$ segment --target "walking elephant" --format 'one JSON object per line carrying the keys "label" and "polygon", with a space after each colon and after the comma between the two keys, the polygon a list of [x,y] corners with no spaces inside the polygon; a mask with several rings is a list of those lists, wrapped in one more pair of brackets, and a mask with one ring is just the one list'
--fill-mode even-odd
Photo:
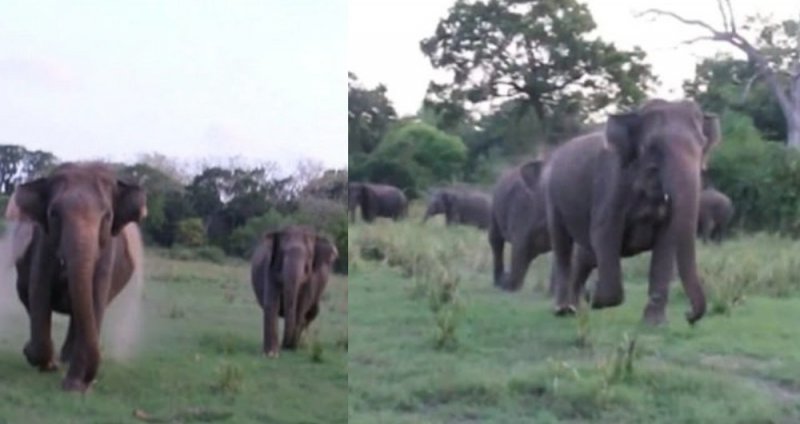
{"label": "walking elephant", "polygon": [[137,223],[146,216],[146,198],[144,190],[138,186],[118,180],[111,169],[99,163],[67,163],[56,168],[50,176],[22,184],[14,191],[6,210],[6,218],[19,222],[12,240],[17,272],[17,292],[30,318],[30,338],[23,351],[28,362],[43,371],[56,370],[51,334],[52,312],[70,315],[68,333],[61,351],[61,360],[70,364],[62,385],[64,390],[85,392],[95,379],[100,363],[99,333],[106,308],[130,280],[134,271],[141,263],[141,246]]}
{"label": "walking elephant", "polygon": [[335,246],[327,237],[317,233],[312,229],[301,226],[289,226],[284,229],[266,234],[258,245],[251,259],[251,281],[256,299],[263,311],[263,352],[270,357],[277,357],[279,348],[278,335],[278,317],[284,318],[283,349],[295,349],[302,333],[318,315],[321,297],[326,287],[333,264],[339,254]]}
{"label": "walking elephant", "polygon": [[[544,191],[539,184],[540,174],[544,163],[540,160],[534,160],[509,170],[503,174],[493,188],[491,218],[488,237],[493,256],[494,267],[493,276],[495,286],[510,291],[517,291],[523,286],[524,279],[531,262],[539,255],[550,251],[551,247],[548,233]],[[507,241],[511,247],[510,273],[504,271],[504,246]],[[552,278],[550,284],[550,293],[554,290]]]}
{"label": "walking elephant", "polygon": [[378,217],[386,217],[397,220],[407,215],[408,200],[401,190],[395,187],[389,185],[358,182],[351,182],[348,186],[348,206],[351,222],[355,222],[355,212],[356,208],[360,208],[362,217],[366,222],[371,222]]}
{"label": "walking elephant", "polygon": [[732,201],[724,194],[711,187],[701,190],[700,199],[698,226],[698,234],[704,242],[712,241],[718,243],[720,243],[732,220],[735,210]]}
{"label": "walking elephant", "polygon": [[555,261],[554,278],[556,282],[556,314],[574,312],[586,278],[594,267],[598,267],[598,278],[591,301],[592,308],[613,307],[624,301],[620,258],[651,250],[649,298],[642,317],[647,324],[658,324],[664,321],[669,286],[675,263],[692,309],[685,315],[690,324],[702,318],[706,309],[706,299],[696,265],[695,240],[701,186],[700,173],[712,148],[721,139],[718,119],[712,115],[705,115],[694,102],[653,100],[635,111],[609,116],[604,132],[596,132],[573,139],[556,149],[546,165],[542,178],[546,199],[548,225]]}
{"label": "walking elephant", "polygon": [[434,191],[430,199],[422,222],[426,222],[432,215],[445,214],[445,221],[447,225],[460,224],[468,225],[476,227],[480,229],[485,229],[489,227],[491,212],[491,200],[489,196],[481,192],[464,188],[445,188]]}

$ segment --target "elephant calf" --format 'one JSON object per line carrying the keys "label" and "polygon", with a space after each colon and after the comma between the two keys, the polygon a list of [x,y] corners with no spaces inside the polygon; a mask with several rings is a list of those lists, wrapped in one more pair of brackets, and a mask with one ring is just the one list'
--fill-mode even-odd
{"label": "elephant calf", "polygon": [[712,188],[705,188],[700,195],[700,200],[698,222],[698,234],[704,242],[713,241],[717,243],[721,242],[723,236],[732,220],[735,210],[732,201],[724,194]]}
{"label": "elephant calf", "polygon": [[488,228],[491,220],[491,200],[489,196],[479,191],[462,188],[444,188],[434,192],[429,201],[423,220],[425,223],[432,215],[445,214],[445,221],[447,225],[458,224],[470,225],[482,229]]}
{"label": "elephant calf", "polygon": [[[494,187],[488,240],[493,253],[494,269],[494,285],[505,290],[516,291],[520,289],[530,264],[538,255],[551,251],[548,229],[544,194],[538,183],[543,161],[535,160],[509,170],[502,175]],[[507,241],[512,248],[510,273],[506,274],[504,270],[503,257],[504,246]],[[551,280],[550,293],[553,289]]]}
{"label": "elephant calf", "polygon": [[355,209],[360,207],[362,218],[365,222],[371,222],[378,217],[386,217],[397,220],[407,215],[408,201],[404,193],[399,189],[390,185],[358,182],[352,182],[348,184],[348,209],[351,222],[355,222]]}
{"label": "elephant calf", "polygon": [[256,298],[263,311],[263,352],[270,357],[278,357],[278,317],[284,318],[283,348],[295,349],[301,334],[316,317],[319,312],[319,303],[338,253],[333,243],[326,237],[316,233],[313,229],[301,226],[289,226],[284,229],[266,234],[257,247],[251,259],[251,280]]}

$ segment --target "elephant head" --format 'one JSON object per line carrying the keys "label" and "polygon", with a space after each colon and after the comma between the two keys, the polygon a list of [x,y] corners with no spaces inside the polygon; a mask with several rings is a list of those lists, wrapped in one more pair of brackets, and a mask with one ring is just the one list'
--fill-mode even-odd
{"label": "elephant head", "polygon": [[[317,234],[311,229],[300,226],[290,226],[281,230],[268,233],[264,236],[252,259],[252,282],[256,297],[264,312],[264,352],[269,356],[277,356],[278,349],[277,326],[277,316],[283,316],[284,322],[283,348],[296,349],[301,331],[306,326],[305,318],[323,289],[332,265],[338,254],[334,245],[325,237]],[[319,277],[324,274],[324,278]]]}
{"label": "elephant head", "polygon": [[100,164],[71,164],[60,165],[50,176],[19,185],[13,194],[6,211],[7,218],[34,223],[39,229],[38,261],[33,270],[30,311],[32,324],[32,339],[25,352],[30,362],[48,361],[51,354],[41,346],[49,345],[49,314],[53,308],[47,295],[37,296],[32,293],[42,291],[50,274],[61,273],[65,276],[72,319],[78,336],[76,353],[64,383],[65,388],[71,390],[85,390],[94,379],[100,360],[98,333],[111,282],[112,240],[127,224],[140,221],[147,215],[145,191],[138,186],[118,180],[112,170]]}
{"label": "elephant head", "polygon": [[678,269],[683,285],[692,306],[686,318],[691,322],[698,320],[705,312],[705,295],[697,272],[694,238],[698,216],[698,203],[701,186],[701,174],[711,150],[720,140],[719,121],[715,115],[704,114],[694,102],[687,101],[673,102],[655,100],[646,104],[637,111],[611,116],[606,124],[606,139],[608,144],[619,156],[624,169],[631,169],[633,192],[642,194],[653,202],[644,202],[644,207],[668,205],[669,209],[662,231],[654,243],[651,276],[660,281],[670,281],[673,263],[677,261]]}
{"label": "elephant head", "polygon": [[455,195],[451,190],[441,189],[435,191],[431,196],[426,209],[423,219],[423,223],[427,221],[430,217],[440,214],[445,214],[447,223],[450,224],[453,218]]}

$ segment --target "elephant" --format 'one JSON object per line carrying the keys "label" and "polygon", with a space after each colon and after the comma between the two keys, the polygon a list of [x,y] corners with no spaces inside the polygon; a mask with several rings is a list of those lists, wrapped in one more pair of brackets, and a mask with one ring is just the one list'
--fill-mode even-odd
{"label": "elephant", "polygon": [[251,281],[256,299],[263,312],[263,353],[269,357],[277,357],[279,348],[278,333],[278,317],[284,318],[283,348],[291,350],[296,348],[301,334],[319,314],[319,304],[338,253],[334,244],[326,237],[305,226],[293,225],[265,234],[256,248],[251,259]]}
{"label": "elephant", "polygon": [[56,371],[51,333],[52,312],[70,316],[67,336],[59,359],[70,366],[62,383],[63,390],[83,392],[90,388],[96,377],[101,359],[99,333],[106,308],[129,282],[135,270],[141,267],[141,244],[138,224],[147,214],[145,190],[138,186],[119,180],[110,168],[100,163],[66,163],[54,169],[50,175],[18,186],[13,193],[6,210],[7,219],[18,222],[12,242],[17,273],[17,292],[30,318],[30,338],[23,351],[28,362],[42,371]]}
{"label": "elephant", "polygon": [[733,217],[735,210],[732,202],[728,196],[713,188],[709,187],[701,191],[699,205],[698,234],[704,242],[712,241],[718,243],[720,243]]}
{"label": "elephant", "polygon": [[598,276],[591,302],[593,308],[614,307],[624,302],[620,259],[651,250],[649,298],[642,317],[645,323],[655,325],[664,323],[669,284],[673,277],[675,264],[692,308],[685,317],[691,325],[702,318],[706,310],[706,299],[696,264],[695,239],[701,184],[701,170],[705,168],[709,153],[721,141],[719,119],[714,115],[706,114],[692,101],[670,101],[654,99],[634,111],[608,116],[604,131],[582,135],[558,147],[549,159],[542,173],[541,182],[545,191],[548,227],[555,260],[553,272],[557,287],[555,313],[561,315],[574,313],[584,283],[593,268],[597,266]]}
{"label": "elephant", "polygon": [[397,220],[407,215],[408,200],[401,190],[393,186],[381,184],[358,182],[351,182],[348,186],[348,206],[351,222],[355,222],[355,209],[360,207],[362,218],[367,222],[371,222],[378,217],[386,217]]}
{"label": "elephant", "polygon": [[470,225],[481,229],[485,229],[489,227],[491,216],[491,200],[489,196],[479,191],[462,188],[445,188],[434,191],[430,199],[426,211],[423,218],[423,223],[427,221],[430,217],[440,214],[445,214],[445,221],[447,225],[459,224]]}
{"label": "elephant", "polygon": [[[493,280],[496,287],[510,291],[518,291],[522,286],[530,263],[538,256],[551,250],[547,221],[544,192],[538,183],[544,162],[540,160],[533,160],[504,172],[498,180],[493,189],[491,216],[488,238],[492,252],[494,265]],[[504,271],[504,246],[507,241],[511,246],[510,274]],[[554,288],[551,278],[549,291],[552,295]]]}

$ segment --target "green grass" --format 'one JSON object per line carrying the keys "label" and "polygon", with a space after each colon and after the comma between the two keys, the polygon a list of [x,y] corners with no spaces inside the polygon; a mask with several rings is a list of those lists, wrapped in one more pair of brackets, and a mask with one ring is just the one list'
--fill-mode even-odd
{"label": "green grass", "polygon": [[[720,246],[700,246],[699,259],[712,301],[713,311],[693,328],[682,317],[688,305],[679,284],[673,283],[667,326],[649,329],[638,324],[646,298],[647,255],[625,261],[626,303],[609,310],[588,310],[584,317],[558,318],[551,314],[551,302],[542,294],[549,268],[547,255],[534,261],[523,290],[514,294],[497,291],[491,284],[491,262],[486,234],[469,228],[446,228],[438,223],[420,226],[414,213],[409,221],[398,223],[382,221],[374,225],[358,224],[350,229],[349,330],[353,345],[349,355],[350,423],[570,422],[631,423],[800,423],[800,325],[800,265],[792,255],[800,250],[800,243],[765,235],[742,237]],[[457,348],[447,350],[436,348],[437,323],[426,298],[417,294],[434,284],[419,264],[447,258],[447,268],[460,273],[458,292],[460,317],[456,328]]]}
{"label": "green grass", "polygon": [[[140,422],[178,423],[203,422],[250,423],[278,422],[285,423],[318,423],[347,422],[347,280],[337,276],[330,282],[320,317],[312,326],[313,342],[295,352],[283,352],[279,359],[268,359],[261,354],[261,313],[253,297],[249,279],[249,265],[240,261],[217,264],[168,260],[151,253],[147,259],[141,332],[136,352],[130,359],[116,359],[105,354],[98,381],[87,395],[62,393],[59,385],[65,369],[57,373],[43,374],[28,366],[21,353],[27,334],[27,319],[8,278],[1,278],[0,299],[0,423],[117,423]],[[58,348],[65,333],[65,321],[59,317],[55,324],[55,341]]]}

